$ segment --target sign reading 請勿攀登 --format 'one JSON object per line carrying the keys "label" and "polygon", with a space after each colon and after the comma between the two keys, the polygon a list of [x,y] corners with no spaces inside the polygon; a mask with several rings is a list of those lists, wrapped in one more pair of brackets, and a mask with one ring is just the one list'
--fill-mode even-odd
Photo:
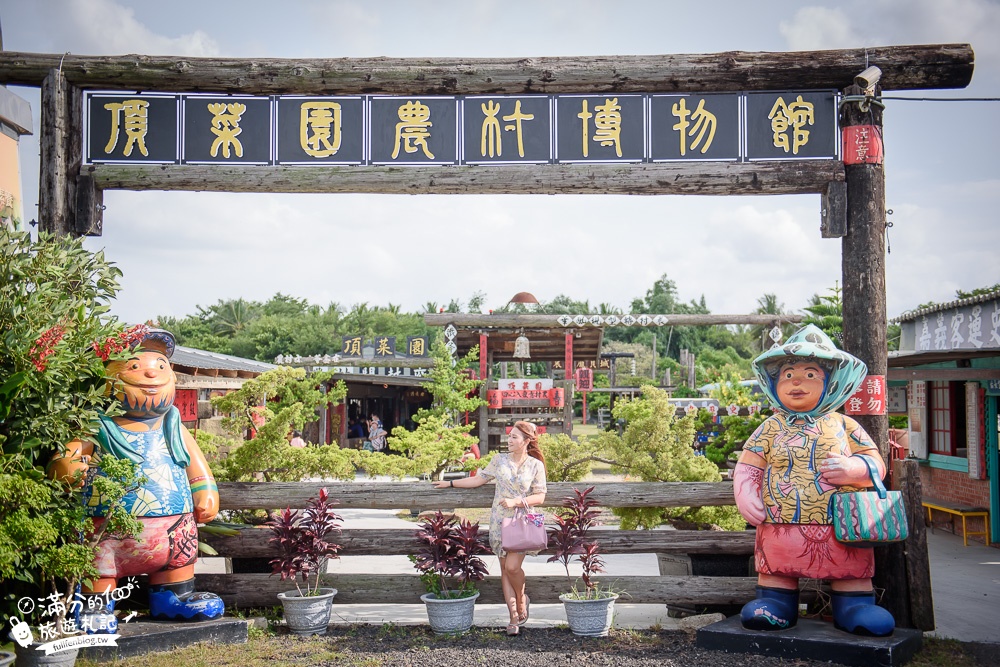
{"label": "sign reading \u8acb\u52ff\u6500\u767b", "polygon": [[682,94],[437,96],[392,97],[373,95],[330,97],[278,96],[237,96],[190,94],[88,92],[85,104],[85,161],[89,163],[262,164],[271,165],[410,165],[586,163],[591,162],[745,161],[784,159],[829,158],[837,157],[836,94],[832,91]]}

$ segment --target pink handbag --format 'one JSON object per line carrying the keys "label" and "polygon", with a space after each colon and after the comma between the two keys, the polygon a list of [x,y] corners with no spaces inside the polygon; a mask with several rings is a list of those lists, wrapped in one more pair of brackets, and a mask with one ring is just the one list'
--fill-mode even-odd
{"label": "pink handbag", "polygon": [[517,508],[514,517],[503,519],[501,525],[501,546],[505,552],[534,552],[543,550],[547,548],[547,535],[543,523],[544,517],[543,513],[532,513],[525,503],[524,508]]}

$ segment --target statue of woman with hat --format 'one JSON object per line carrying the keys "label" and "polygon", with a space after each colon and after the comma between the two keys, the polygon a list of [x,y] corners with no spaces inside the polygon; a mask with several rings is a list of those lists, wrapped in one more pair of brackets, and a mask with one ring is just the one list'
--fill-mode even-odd
{"label": "statue of woman with hat", "polygon": [[888,611],[876,605],[872,584],[874,565],[873,550],[836,541],[829,513],[830,496],[837,490],[849,491],[871,486],[867,456],[883,477],[886,469],[873,440],[852,417],[835,412],[859,387],[868,373],[864,362],[838,349],[823,331],[809,324],[790,337],[786,343],[763,353],[752,363],[761,388],[776,410],[747,440],[733,475],[736,504],[744,518],[756,528],[755,562],[759,577],[756,598],[744,606],[740,617],[745,628],[760,630],[781,630],[795,626],[798,614],[798,581],[801,577],[831,580],[833,617],[836,627],[858,635],[883,636],[893,633],[894,619]]}

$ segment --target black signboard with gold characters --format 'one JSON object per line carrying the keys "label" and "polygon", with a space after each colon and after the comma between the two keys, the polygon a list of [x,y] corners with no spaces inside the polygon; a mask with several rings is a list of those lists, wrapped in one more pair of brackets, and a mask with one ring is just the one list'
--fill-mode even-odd
{"label": "black signboard with gold characters", "polygon": [[599,162],[732,161],[835,158],[839,155],[835,91],[778,91],[758,93],[472,96],[333,96],[325,97],[275,96],[265,97],[87,92],[84,152],[87,162],[304,165],[485,165]]}

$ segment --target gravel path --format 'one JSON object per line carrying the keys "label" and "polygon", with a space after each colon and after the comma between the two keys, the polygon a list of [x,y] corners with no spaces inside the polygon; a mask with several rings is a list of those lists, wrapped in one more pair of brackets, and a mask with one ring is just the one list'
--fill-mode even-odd
{"label": "gravel path", "polygon": [[759,656],[696,649],[694,634],[682,632],[630,631],[615,630],[608,638],[579,638],[564,629],[526,629],[521,636],[507,637],[499,630],[475,628],[469,633],[457,638],[436,636],[427,628],[358,625],[331,629],[327,636],[333,650],[347,655],[358,665],[424,667],[469,667],[481,665],[489,667],[556,667],[585,665],[643,667],[775,667],[783,665],[799,667],[830,667],[836,663],[798,660],[791,661]]}

